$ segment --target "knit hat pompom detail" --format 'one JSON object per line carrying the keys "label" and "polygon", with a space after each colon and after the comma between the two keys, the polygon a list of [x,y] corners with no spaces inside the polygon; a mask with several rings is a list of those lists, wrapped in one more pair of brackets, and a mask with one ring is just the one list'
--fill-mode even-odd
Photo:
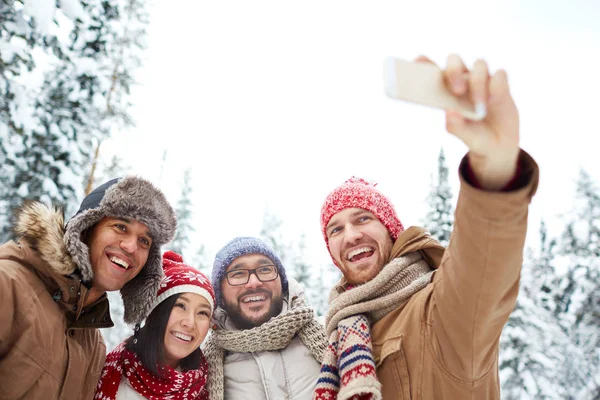
{"label": "knit hat pompom detail", "polygon": [[183,293],[195,293],[205,298],[211,306],[211,314],[214,310],[215,306],[215,296],[214,291],[207,276],[193,267],[184,264],[182,256],[172,251],[166,251],[163,255],[163,267],[165,276],[162,280],[152,309],[172,295]]}
{"label": "knit hat pompom detail", "polygon": [[175,262],[176,263],[183,263],[183,257],[180,255],[174,252],[175,251],[167,250],[163,255],[163,269],[168,266],[173,266]]}
{"label": "knit hat pompom detail", "polygon": [[373,213],[383,224],[389,232],[393,240],[395,241],[404,228],[390,200],[375,188],[377,184],[358,177],[353,176],[341,185],[332,191],[326,198],[321,210],[321,227],[323,236],[328,248],[329,246],[326,231],[327,225],[332,217],[337,213],[348,208],[359,208],[367,210]]}
{"label": "knit hat pompom detail", "polygon": [[352,176],[352,177],[345,181],[344,184],[364,184],[364,185],[373,187],[377,186],[377,183],[376,182],[372,182],[365,180],[365,179],[354,176]]}

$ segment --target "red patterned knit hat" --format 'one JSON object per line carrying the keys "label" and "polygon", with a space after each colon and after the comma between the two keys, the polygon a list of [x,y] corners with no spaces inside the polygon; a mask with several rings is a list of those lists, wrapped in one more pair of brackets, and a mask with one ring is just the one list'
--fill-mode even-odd
{"label": "red patterned knit hat", "polygon": [[184,264],[182,256],[172,251],[166,251],[163,255],[163,267],[165,275],[161,282],[153,308],[172,295],[182,293],[195,293],[204,297],[210,304],[211,308],[211,312],[214,311],[215,303],[215,294],[209,280],[203,273],[192,267]]}
{"label": "red patterned knit hat", "polygon": [[347,208],[361,208],[372,212],[383,224],[389,232],[393,240],[395,241],[404,228],[396,213],[392,204],[388,198],[375,189],[376,184],[367,181],[353,176],[340,186],[332,191],[327,197],[322,207],[321,214],[321,222],[322,234],[329,249],[326,227],[333,215]]}

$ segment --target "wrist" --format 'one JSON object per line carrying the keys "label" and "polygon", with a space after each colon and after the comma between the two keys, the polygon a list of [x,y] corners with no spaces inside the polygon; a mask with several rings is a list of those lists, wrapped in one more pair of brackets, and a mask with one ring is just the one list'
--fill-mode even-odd
{"label": "wrist", "polygon": [[486,157],[470,152],[468,155],[468,159],[471,170],[480,188],[484,190],[494,191],[498,191],[503,189],[514,179],[517,169],[519,149],[514,152],[493,157]]}

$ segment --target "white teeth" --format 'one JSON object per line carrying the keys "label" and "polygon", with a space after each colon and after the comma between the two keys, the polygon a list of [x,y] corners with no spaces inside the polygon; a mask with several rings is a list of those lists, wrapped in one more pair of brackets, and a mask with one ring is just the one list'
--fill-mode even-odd
{"label": "white teeth", "polygon": [[177,332],[173,332],[173,335],[176,337],[185,341],[190,341],[192,340],[192,336],[186,335],[182,333]]}
{"label": "white teeth", "polygon": [[251,296],[253,297],[248,297],[243,299],[242,302],[246,303],[254,301],[258,301],[265,300],[266,297],[264,296]]}
{"label": "white teeth", "polygon": [[128,263],[121,259],[111,255],[110,260],[111,261],[121,266],[125,269],[128,269],[129,265]]}
{"label": "white teeth", "polygon": [[364,247],[351,251],[347,256],[347,260],[349,261],[355,256],[362,253],[367,252],[373,251],[373,249],[369,247]]}

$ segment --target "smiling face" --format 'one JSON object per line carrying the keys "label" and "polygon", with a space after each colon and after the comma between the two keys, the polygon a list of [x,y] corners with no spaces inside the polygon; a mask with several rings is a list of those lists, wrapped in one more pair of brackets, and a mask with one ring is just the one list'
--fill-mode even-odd
{"label": "smiling face", "polygon": [[146,225],[133,219],[126,219],[106,217],[95,225],[86,237],[86,242],[89,249],[90,261],[94,276],[92,288],[88,297],[88,304],[101,296],[104,292],[120,290],[124,285],[138,274],[146,263],[152,243],[152,238]]}
{"label": "smiling face", "polygon": [[330,220],[326,228],[326,233],[329,243],[329,250],[337,265],[348,282],[353,285],[365,283],[374,278],[383,268],[390,256],[393,242],[389,232],[383,224],[372,212],[359,208],[347,208],[335,214]]}
{"label": "smiling face", "polygon": [[163,356],[165,364],[175,368],[179,365],[180,361],[198,349],[198,348],[206,336],[210,325],[211,311],[211,307],[207,299],[200,295],[195,293],[183,293],[176,300],[170,314],[165,331]]}
{"label": "smiling face", "polygon": [[[279,276],[274,280],[262,283],[255,274],[251,274],[247,283],[237,286],[231,286],[225,276],[221,282],[221,293],[223,297],[225,310],[236,326],[241,329],[249,329],[261,325],[281,312],[282,306],[282,292],[281,277]],[[267,257],[260,254],[249,254],[235,258],[227,268],[225,274],[231,271],[245,269],[252,269],[275,264]]]}

